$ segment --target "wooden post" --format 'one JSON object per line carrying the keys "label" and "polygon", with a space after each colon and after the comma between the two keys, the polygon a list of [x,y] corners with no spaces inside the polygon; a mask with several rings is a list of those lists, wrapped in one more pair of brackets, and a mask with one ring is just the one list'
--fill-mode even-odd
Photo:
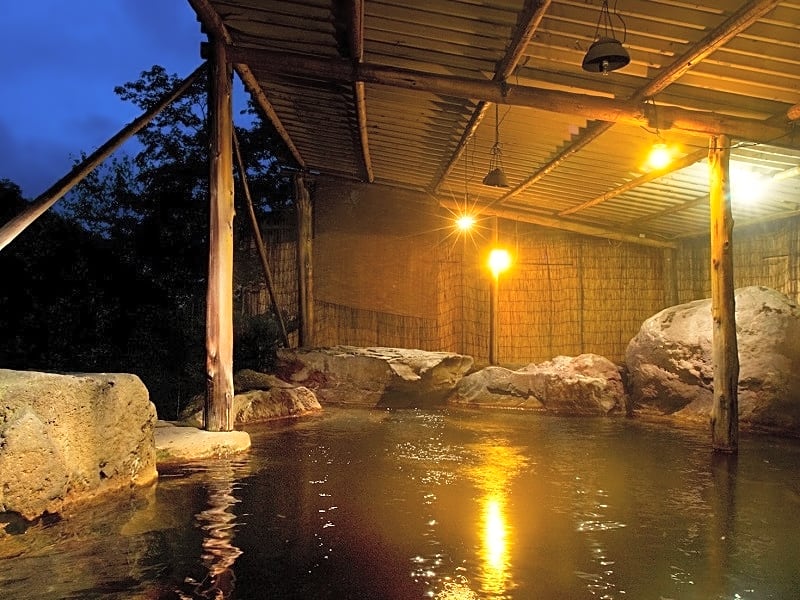
{"label": "wooden post", "polygon": [[205,67],[205,62],[170,92],[164,96],[147,111],[126,126],[76,166],[67,174],[50,187],[18,215],[14,217],[0,228],[0,251],[6,246],[19,234],[70,190],[128,139],[137,133],[144,127],[168,105],[183,94],[199,77]]}
{"label": "wooden post", "polygon": [[279,307],[274,289],[273,281],[266,254],[265,247],[256,216],[247,178],[246,171],[241,154],[237,136],[234,128],[233,137],[233,146],[235,153],[239,172],[247,204],[249,218],[251,227],[257,247],[267,288],[271,302],[272,308],[278,321],[283,343],[287,349],[290,345],[289,340],[282,314]]}
{"label": "wooden post", "polygon": [[207,393],[205,407],[205,429],[209,431],[233,431],[232,407],[234,391],[233,382],[233,312],[232,308],[233,286],[233,228],[234,206],[233,202],[232,119],[232,72],[227,62],[224,43],[215,39],[209,63],[210,155],[210,202],[209,263],[206,320],[206,345]]}
{"label": "wooden post", "polygon": [[736,453],[738,449],[738,385],[739,365],[736,333],[732,246],[733,221],[731,211],[729,176],[730,140],[727,135],[711,136],[709,154],[710,184],[710,217],[712,320],[713,403],[711,415],[712,445],[714,452]]}
{"label": "wooden post", "polygon": [[663,266],[662,270],[664,291],[664,297],[665,307],[674,306],[679,303],[679,298],[677,280],[677,261],[676,257],[677,251],[673,248],[663,248],[662,255]]}
{"label": "wooden post", "polygon": [[299,331],[299,347],[312,347],[314,343],[313,277],[312,262],[312,204],[301,174],[296,174],[295,179],[295,191],[297,210],[298,232],[298,265],[300,318]]}
{"label": "wooden post", "polygon": [[493,274],[491,283],[489,313],[490,311],[489,334],[489,365],[498,365],[498,360],[499,346],[498,341],[499,319],[498,311],[499,297],[499,274]]}
{"label": "wooden post", "polygon": [[[499,315],[498,311],[499,299],[499,273],[493,271],[490,292],[489,315],[489,365],[498,365],[499,344],[498,340],[499,326]],[[498,219],[495,215],[492,220],[492,250],[497,248],[499,237],[499,226]]]}

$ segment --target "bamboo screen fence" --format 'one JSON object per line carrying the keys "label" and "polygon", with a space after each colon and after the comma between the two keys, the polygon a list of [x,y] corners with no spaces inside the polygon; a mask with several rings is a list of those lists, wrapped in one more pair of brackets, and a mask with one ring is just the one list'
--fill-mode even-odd
{"label": "bamboo screen fence", "polygon": [[[396,205],[395,191],[366,186],[341,190],[332,186],[315,190],[314,287],[315,344],[402,347],[459,352],[473,356],[479,365],[488,361],[491,276],[485,264],[491,236],[485,232],[471,239],[457,238],[449,227],[449,216],[424,202],[403,216],[388,216],[387,206]],[[498,359],[501,365],[516,366],[548,360],[560,354],[572,356],[589,351],[621,363],[628,344],[645,319],[670,304],[665,281],[665,252],[660,249],[571,234],[500,220],[497,230],[497,243],[510,251],[515,260],[511,269],[500,276],[498,310]],[[798,301],[798,216],[784,220],[734,231],[735,286],[758,285],[770,286]],[[674,255],[678,303],[710,297],[709,251],[707,238],[682,241]],[[296,243],[284,233],[272,235],[269,229],[264,237],[280,307],[290,320],[298,316]],[[269,312],[269,297],[260,277],[241,282],[241,314],[256,315]]]}

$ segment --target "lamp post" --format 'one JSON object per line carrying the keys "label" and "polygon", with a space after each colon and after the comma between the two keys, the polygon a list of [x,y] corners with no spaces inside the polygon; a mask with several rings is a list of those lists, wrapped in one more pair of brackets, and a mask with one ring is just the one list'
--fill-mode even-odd
{"label": "lamp post", "polygon": [[499,292],[499,275],[508,269],[511,263],[511,258],[509,253],[503,249],[494,249],[489,253],[488,264],[493,276],[490,298],[489,348],[489,362],[492,366],[498,364],[498,339],[499,319],[498,314]]}

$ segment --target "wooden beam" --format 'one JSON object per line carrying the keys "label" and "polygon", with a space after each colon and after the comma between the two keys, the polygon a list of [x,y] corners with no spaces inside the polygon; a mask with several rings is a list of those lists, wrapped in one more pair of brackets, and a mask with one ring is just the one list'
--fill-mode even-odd
{"label": "wooden beam", "polygon": [[724,133],[739,139],[762,143],[800,145],[788,138],[789,128],[770,125],[761,120],[690,110],[669,106],[659,106],[656,115],[651,104],[644,102],[624,101],[596,96],[456,76],[440,75],[412,70],[365,63],[354,65],[349,61],[277,52],[259,49],[230,47],[229,51],[232,62],[248,64],[256,69],[299,77],[310,77],[341,81],[358,81],[464,98],[476,98],[496,103],[534,108],[547,111],[575,115],[594,120],[625,123],[637,126],[653,126],[657,115],[660,130],[674,129],[695,133],[715,134]]}
{"label": "wooden beam", "polygon": [[782,0],[755,0],[745,3],[727,19],[660,72],[657,78],[638,93],[639,98],[654,96],[686,73],[711,54],[750,26],[756,21],[779,4]]}
{"label": "wooden beam", "polygon": [[267,258],[265,247],[256,215],[250,191],[246,170],[241,154],[238,137],[233,129],[233,146],[239,173],[247,204],[249,220],[257,248],[272,308],[278,322],[283,343],[286,348],[291,347],[283,318],[274,289],[271,271]]}
{"label": "wooden beam", "polygon": [[711,252],[712,326],[713,402],[711,414],[712,444],[714,452],[736,453],[738,449],[738,381],[739,371],[738,348],[736,333],[732,239],[733,223],[731,208],[729,176],[730,138],[723,135],[711,137],[709,153],[709,182]]}
{"label": "wooden beam", "polygon": [[662,277],[664,289],[664,302],[666,307],[677,305],[679,302],[677,269],[677,251],[672,248],[664,248],[662,255]]}
{"label": "wooden beam", "polygon": [[[235,69],[243,83],[277,133],[281,138],[301,169],[305,169],[306,165],[304,160],[265,94],[261,85],[247,64],[235,64]],[[223,40],[227,46],[232,44],[232,38],[215,8],[211,6],[209,0],[188,0],[198,18],[215,39]]]}
{"label": "wooden beam", "polygon": [[[632,95],[629,101],[636,102],[643,102],[662,91],[699,63],[704,58],[740,32],[777,4],[779,0],[759,0],[744,6],[664,69],[651,81]],[[517,195],[535,183],[589,143],[599,137],[613,126],[613,122],[590,124],[582,134],[559,152],[557,156],[519,184],[497,199],[496,203],[500,204]],[[653,112],[651,126],[662,129],[668,129],[674,127],[663,115],[660,123],[655,112],[655,104],[651,108]]]}
{"label": "wooden beam", "polygon": [[297,211],[298,233],[299,303],[300,308],[299,347],[310,347],[314,345],[313,274],[312,245],[312,203],[301,174],[295,174],[295,199]]}
{"label": "wooden beam", "polygon": [[[365,91],[363,82],[353,82],[353,90],[362,161],[366,180],[370,183],[374,182],[374,174],[369,147],[368,126]],[[350,52],[353,60],[359,63],[363,62],[364,43],[363,36],[364,0],[352,0],[350,19]]]}
{"label": "wooden beam", "polygon": [[[493,81],[504,81],[513,73],[522,57],[524,52],[552,1],[553,0],[526,0],[525,6],[518,19],[515,32],[503,57],[498,63],[493,77]],[[463,153],[466,147],[489,108],[489,102],[479,101],[474,110],[465,128],[459,141],[448,162],[434,180],[429,193],[436,194],[442,183],[448,176]]]}
{"label": "wooden beam", "polygon": [[232,96],[232,71],[226,59],[224,42],[216,40],[213,44],[209,75],[210,157],[210,215],[208,284],[206,310],[206,363],[207,391],[204,415],[205,429],[209,431],[232,431],[234,426],[232,410],[234,392],[233,379],[233,220],[234,216],[232,144],[233,133]]}
{"label": "wooden beam", "polygon": [[596,121],[589,124],[581,135],[576,138],[548,162],[538,169],[508,192],[499,197],[492,202],[493,205],[499,205],[521,193],[543,178],[548,174],[556,169],[571,156],[582,149],[612,127],[613,123],[600,121]]}
{"label": "wooden beam", "polygon": [[675,161],[665,168],[653,171],[633,180],[582,204],[559,212],[557,216],[563,216],[574,213],[589,207],[597,205],[651,181],[658,179],[668,174],[685,168],[701,160],[707,156],[707,150],[703,149],[687,155]]}
{"label": "wooden beam", "polygon": [[[654,239],[631,233],[622,232],[584,224],[566,221],[553,217],[541,215],[525,211],[493,206],[476,204],[472,208],[472,212],[477,216],[491,216],[553,228],[569,231],[575,233],[652,247],[665,248],[677,248],[676,244],[672,242]],[[452,211],[463,211],[464,207],[454,200],[448,199],[439,199],[439,205]]]}
{"label": "wooden beam", "polygon": [[32,202],[22,212],[5,223],[0,230],[0,251],[4,248],[33,222],[60,199],[127,140],[143,128],[166,107],[188,90],[198,79],[206,66],[204,62],[171,91],[166,94],[147,111],[126,126],[77,165],[66,175],[60,179]]}
{"label": "wooden beam", "polygon": [[253,73],[247,65],[239,64],[234,65],[237,73],[247,89],[272,125],[276,132],[282,140],[300,168],[305,170],[306,164],[299,150],[295,145],[290,135],[284,126]]}

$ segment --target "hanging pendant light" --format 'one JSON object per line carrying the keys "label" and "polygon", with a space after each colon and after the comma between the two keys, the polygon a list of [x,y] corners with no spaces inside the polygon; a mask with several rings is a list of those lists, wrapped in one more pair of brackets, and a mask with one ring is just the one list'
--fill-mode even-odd
{"label": "hanging pendant light", "polygon": [[[595,37],[596,41],[592,43],[583,59],[582,68],[589,72],[599,72],[605,75],[609,72],[620,69],[630,63],[630,56],[620,41],[616,39],[607,0],[604,0],[601,9],[596,28]],[[625,23],[615,10],[614,14],[620,21],[625,31]],[[599,33],[602,22],[603,34]]]}
{"label": "hanging pendant light", "polygon": [[495,141],[491,149],[491,155],[489,171],[482,181],[484,185],[493,187],[506,188],[511,187],[504,172],[502,164],[502,153],[501,144],[499,138],[499,105],[495,104],[496,113],[495,117],[496,121],[495,126]]}

